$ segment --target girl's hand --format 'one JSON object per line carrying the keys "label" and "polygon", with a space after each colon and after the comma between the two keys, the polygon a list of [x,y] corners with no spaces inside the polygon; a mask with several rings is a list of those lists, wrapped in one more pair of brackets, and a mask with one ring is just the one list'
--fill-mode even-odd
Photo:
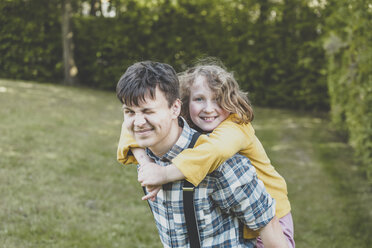
{"label": "girl's hand", "polygon": [[138,171],[138,181],[140,182],[142,186],[147,186],[152,185],[150,186],[157,185],[161,185],[167,183],[167,179],[166,174],[165,167],[158,165],[155,163],[147,163],[142,165],[141,165]]}
{"label": "girl's hand", "polygon": [[148,186],[146,187],[146,191],[149,193],[143,197],[142,196],[142,200],[146,200],[150,199],[151,201],[155,201],[157,193],[159,192],[162,187],[161,185],[157,185],[153,186]]}

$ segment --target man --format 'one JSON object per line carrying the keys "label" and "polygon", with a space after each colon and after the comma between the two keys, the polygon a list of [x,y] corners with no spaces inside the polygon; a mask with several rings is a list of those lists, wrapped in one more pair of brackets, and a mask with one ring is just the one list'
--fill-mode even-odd
{"label": "man", "polygon": [[[256,173],[248,158],[237,154],[226,161],[219,168],[209,175],[195,188],[194,197],[194,204],[201,245],[203,247],[255,247],[255,240],[243,239],[242,227],[245,225],[254,230],[261,230],[260,234],[266,247],[287,247],[281,228],[275,216],[275,203],[265,189],[261,181],[257,179]],[[146,147],[147,154],[158,164],[164,166],[169,165],[171,160],[183,150],[188,148],[195,131],[180,117],[181,103],[179,99],[179,84],[177,76],[173,68],[169,65],[150,61],[135,64],[129,67],[119,81],[117,87],[117,96],[123,104],[124,114],[124,125],[135,139],[139,146]],[[154,201],[148,201],[153,212],[161,241],[165,247],[189,247],[190,241],[186,226],[183,207],[182,182],[178,181],[164,186]]]}

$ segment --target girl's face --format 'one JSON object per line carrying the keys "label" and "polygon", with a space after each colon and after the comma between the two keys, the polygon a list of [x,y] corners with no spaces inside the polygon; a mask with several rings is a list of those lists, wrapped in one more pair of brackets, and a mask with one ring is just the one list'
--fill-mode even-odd
{"label": "girl's face", "polygon": [[217,126],[229,116],[229,112],[221,108],[219,104],[216,100],[217,96],[215,94],[210,88],[204,76],[198,76],[193,84],[190,88],[190,94],[189,111],[192,122],[201,129],[206,132],[210,132],[214,130]]}

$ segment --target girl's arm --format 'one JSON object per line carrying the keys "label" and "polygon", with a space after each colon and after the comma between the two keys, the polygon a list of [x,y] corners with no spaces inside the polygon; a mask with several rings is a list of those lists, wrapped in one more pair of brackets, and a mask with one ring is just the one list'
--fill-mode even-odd
{"label": "girl's arm", "polygon": [[[117,152],[117,160],[121,163],[125,165],[130,164],[139,164],[141,168],[138,178],[142,186],[151,185],[161,185],[168,182],[184,179],[184,177],[180,170],[177,169],[174,165],[168,166],[167,171],[163,169],[166,168],[153,163],[153,160],[148,157],[144,149],[140,147],[124,125],[123,123]],[[157,178],[156,182],[153,181],[152,178]]]}
{"label": "girl's arm", "polygon": [[157,164],[152,162],[153,163],[147,163],[142,166],[141,167],[139,171],[138,177],[138,181],[140,182],[142,186],[153,185],[158,185],[167,184],[165,183],[181,180],[185,178],[185,177],[182,173],[177,167],[172,164],[171,164],[167,166],[161,166]]}
{"label": "girl's arm", "polygon": [[121,133],[118,146],[117,153],[117,160],[121,163],[125,165],[132,164],[138,164],[138,163],[134,155],[131,150],[131,149],[136,148],[140,148],[132,136],[124,125],[124,122],[121,129]]}
{"label": "girl's arm", "polygon": [[[143,148],[140,148],[134,139],[123,124],[122,127],[119,143],[117,153],[117,160],[125,165],[130,164],[139,164],[140,168],[145,165],[153,163],[152,159],[149,158]],[[160,191],[161,187],[160,185],[146,185],[146,190],[147,190],[148,194],[141,198],[145,200],[151,199],[150,200],[154,201],[158,192]],[[138,176],[140,177],[140,172]]]}
{"label": "girl's arm", "polygon": [[[153,163],[147,163],[141,170],[139,174],[139,179],[142,185],[159,185],[178,180],[185,179],[185,178],[196,186],[204,179],[207,174],[213,171],[226,160],[238,152],[248,147],[250,143],[252,136],[254,136],[254,131],[250,124],[242,125],[233,122],[234,115],[230,115],[227,119],[220,124],[209,136],[205,135],[201,135],[197,141],[193,149],[187,149],[180,153],[177,157],[172,160],[173,164],[163,167]],[[130,161],[126,156],[130,148],[130,143],[132,147],[138,147],[133,138],[127,131],[125,132],[122,131],[118,152],[118,161]],[[123,143],[123,140],[130,140],[134,142]]]}
{"label": "girl's arm", "polygon": [[249,146],[254,136],[254,131],[250,123],[241,125],[234,122],[233,119],[236,115],[230,115],[227,119],[220,124],[209,136],[205,135],[201,135],[197,141],[193,149],[187,149],[180,153],[177,157],[172,160],[173,164],[180,170],[187,180],[196,186],[204,179],[207,174],[213,171],[226,160],[235,154]]}
{"label": "girl's arm", "polygon": [[254,135],[254,131],[250,124],[244,125],[240,125],[232,121],[233,115],[229,115],[231,116],[221,123],[209,136],[205,135],[201,135],[197,141],[193,149],[187,149],[181,152],[177,157],[172,160],[173,164],[165,167],[159,168],[160,166],[153,164],[144,167],[141,180],[144,185],[159,184],[163,184],[178,180],[185,179],[185,178],[196,186],[204,179],[207,174],[213,171],[226,160],[238,152],[248,147]]}

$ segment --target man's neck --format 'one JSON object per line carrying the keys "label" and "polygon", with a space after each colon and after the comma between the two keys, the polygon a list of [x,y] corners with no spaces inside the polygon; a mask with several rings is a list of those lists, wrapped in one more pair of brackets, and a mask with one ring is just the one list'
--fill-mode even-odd
{"label": "man's neck", "polygon": [[149,148],[152,152],[152,153],[158,157],[161,157],[169,151],[174,145],[178,140],[182,132],[183,128],[179,125],[178,120],[175,120],[172,124],[168,134],[166,138],[159,144],[158,145],[153,147],[149,147]]}

